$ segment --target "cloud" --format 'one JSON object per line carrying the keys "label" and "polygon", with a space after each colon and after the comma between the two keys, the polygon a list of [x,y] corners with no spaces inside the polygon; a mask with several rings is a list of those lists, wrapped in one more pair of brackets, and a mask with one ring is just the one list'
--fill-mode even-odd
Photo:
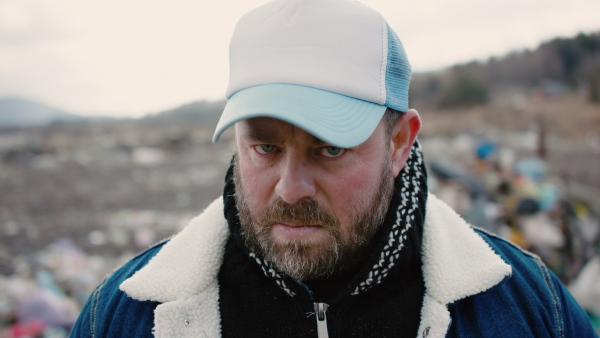
{"label": "cloud", "polygon": [[68,30],[55,14],[55,10],[46,6],[46,4],[31,0],[3,0],[0,4],[0,46],[31,44],[46,41],[63,39],[67,37]]}
{"label": "cloud", "polygon": [[384,15],[402,39],[415,70],[421,71],[434,69],[476,59],[485,59],[491,56],[501,56],[513,50],[532,49],[544,41],[559,36],[573,36],[581,31],[588,32],[600,30],[600,23],[596,15],[600,12],[600,2],[596,0],[515,0],[493,1],[459,0],[424,0],[417,2],[402,3],[377,0],[368,0],[373,2]]}
{"label": "cloud", "polygon": [[[132,116],[161,110],[199,99],[222,99],[228,82],[228,43],[238,18],[249,10],[269,0],[227,0],[210,2],[191,0],[151,1],[145,0],[114,0],[92,1],[70,0],[0,0],[0,96],[15,95],[41,100],[67,110],[82,113],[97,113]],[[513,49],[533,48],[541,41],[558,35],[569,36],[582,29],[589,31],[600,28],[596,13],[600,13],[600,0],[423,0],[417,1],[361,0],[367,5],[381,12],[401,37],[415,70],[421,71],[506,53]]]}

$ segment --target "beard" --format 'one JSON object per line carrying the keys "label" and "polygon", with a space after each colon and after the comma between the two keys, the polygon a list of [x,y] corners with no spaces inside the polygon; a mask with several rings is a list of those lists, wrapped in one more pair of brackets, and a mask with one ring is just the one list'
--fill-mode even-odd
{"label": "beard", "polygon": [[[236,157],[234,164],[234,182],[236,189],[235,198],[240,220],[243,240],[250,251],[255,253],[272,263],[283,273],[299,281],[322,279],[346,271],[362,262],[372,247],[372,239],[384,220],[392,197],[394,184],[390,160],[382,169],[378,187],[374,188],[369,199],[358,197],[350,204],[354,205],[346,211],[353,224],[342,224],[337,216],[313,199],[304,199],[292,204],[285,202],[279,197],[257,213],[250,209]],[[286,223],[295,222],[318,225],[325,231],[326,236],[314,236],[317,238],[276,240],[272,236],[273,227],[278,223]],[[341,228],[348,228],[345,235]]]}

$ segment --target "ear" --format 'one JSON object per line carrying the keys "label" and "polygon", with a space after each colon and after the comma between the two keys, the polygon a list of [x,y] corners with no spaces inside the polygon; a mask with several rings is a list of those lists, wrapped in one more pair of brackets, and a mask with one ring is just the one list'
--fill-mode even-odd
{"label": "ear", "polygon": [[404,166],[410,154],[412,146],[421,128],[421,121],[417,110],[411,109],[400,117],[395,125],[391,134],[390,145],[390,158],[392,162],[392,170],[394,178],[397,177]]}

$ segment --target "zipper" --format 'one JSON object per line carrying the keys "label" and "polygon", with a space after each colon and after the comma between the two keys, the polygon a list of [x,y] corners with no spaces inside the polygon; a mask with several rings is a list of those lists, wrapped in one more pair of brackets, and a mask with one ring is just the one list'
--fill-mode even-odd
{"label": "zipper", "polygon": [[328,304],[324,303],[314,303],[315,315],[317,323],[317,328],[318,338],[328,338],[328,332],[327,325],[326,312],[328,308]]}
{"label": "zipper", "polygon": [[326,316],[326,312],[329,306],[328,304],[324,303],[320,303],[314,302],[312,290],[306,285],[299,281],[295,282],[305,289],[309,293],[310,298],[313,302],[316,320],[317,322],[317,328],[318,338],[329,338],[327,324]]}

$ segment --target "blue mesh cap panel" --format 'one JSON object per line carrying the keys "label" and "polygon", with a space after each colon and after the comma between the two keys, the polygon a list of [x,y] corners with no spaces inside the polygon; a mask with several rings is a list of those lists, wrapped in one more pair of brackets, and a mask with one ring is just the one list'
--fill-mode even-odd
{"label": "blue mesh cap panel", "polygon": [[408,94],[409,86],[412,70],[405,51],[401,42],[395,32],[388,26],[388,57],[385,82],[386,90],[386,101],[385,106],[403,112],[408,111]]}

